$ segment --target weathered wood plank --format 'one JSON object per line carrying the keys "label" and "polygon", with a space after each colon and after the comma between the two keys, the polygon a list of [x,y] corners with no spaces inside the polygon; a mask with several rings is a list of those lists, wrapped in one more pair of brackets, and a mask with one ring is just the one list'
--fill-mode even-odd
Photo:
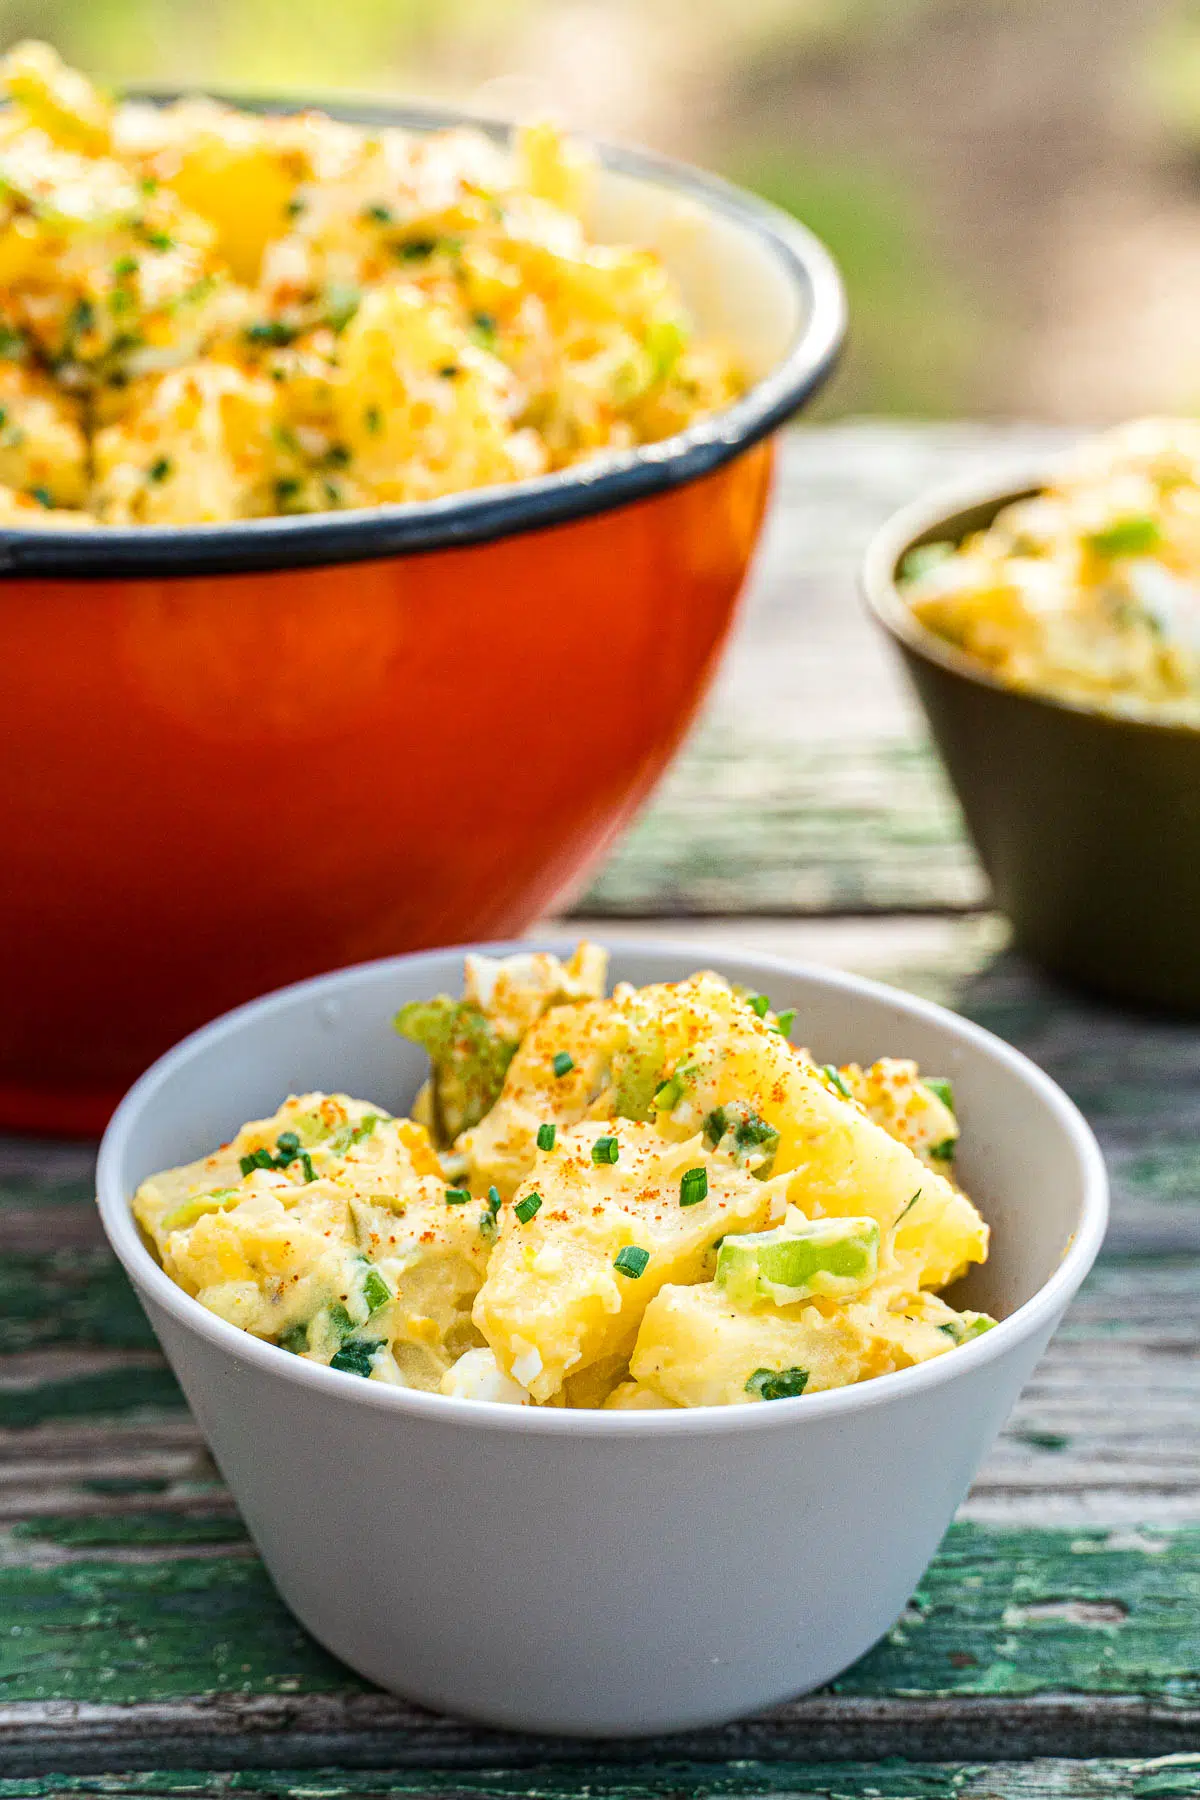
{"label": "weathered wood plank", "polygon": [[596,1800],[750,1800],[769,1795],[775,1800],[1118,1800],[1192,1800],[1200,1783],[1200,1758],[1185,1754],[1170,1758],[1078,1762],[1060,1759],[978,1766],[883,1763],[788,1764],[743,1762],[723,1769],[701,1762],[676,1761],[646,1765],[599,1764],[588,1769],[584,1788],[576,1772],[545,1766],[514,1771],[324,1770],[297,1776],[294,1770],[250,1770],[228,1776],[219,1772],[177,1771],[0,1780],[0,1800],[45,1800],[76,1795],[105,1800],[227,1800],[238,1794],[273,1800],[382,1800],[385,1795],[408,1800],[566,1800],[584,1793]]}
{"label": "weathered wood plank", "polygon": [[1063,434],[1036,427],[922,426],[854,421],[836,427],[798,428],[785,441],[777,501],[733,643],[700,727],[643,817],[590,888],[584,910],[628,916],[959,908],[979,905],[985,889],[918,713],[881,638],[868,623],[855,592],[856,569],[869,536],[891,511],[937,483],[1036,462],[1063,443]]}
{"label": "weathered wood plank", "polygon": [[821,914],[979,909],[987,902],[987,884],[964,835],[962,820],[931,746],[918,737],[845,744],[807,744],[737,735],[709,724],[696,734],[680,762],[589,890],[584,904],[589,912],[611,916]]}
{"label": "weathered wood plank", "polygon": [[[953,1755],[980,1756],[1066,1747],[1096,1754],[1183,1749],[1200,1727],[1200,1528],[1145,1533],[1024,1531],[955,1525],[899,1625],[828,1692],[734,1726],[659,1745],[658,1754],[803,1760],[833,1742],[839,1755],[936,1754],[927,1744],[954,1741]],[[189,1520],[146,1512],[132,1531],[139,1557],[105,1558],[96,1551],[26,1568],[0,1566],[0,1772],[21,1773],[52,1731],[60,1753],[87,1768],[97,1753],[151,1756],[168,1721],[177,1741],[172,1761],[220,1755],[262,1764],[286,1727],[289,1762],[392,1756],[407,1766],[509,1767],[542,1759],[583,1762],[595,1749],[472,1729],[373,1693],[317,1647],[283,1609],[258,1562],[215,1541]],[[46,1532],[61,1553],[61,1521],[29,1525],[26,1542]]]}

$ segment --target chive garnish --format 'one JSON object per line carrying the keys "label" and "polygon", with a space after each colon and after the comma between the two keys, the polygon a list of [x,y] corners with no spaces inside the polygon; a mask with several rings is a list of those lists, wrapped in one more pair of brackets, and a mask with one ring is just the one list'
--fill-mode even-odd
{"label": "chive garnish", "polygon": [[290,345],[298,334],[295,329],[279,320],[268,320],[249,325],[244,334],[249,343],[282,346]]}
{"label": "chive garnish", "polygon": [[466,1204],[471,1198],[469,1190],[458,1188],[446,1188],[445,1193],[445,1200],[448,1205],[459,1205]]}
{"label": "chive garnish", "polygon": [[708,1178],[706,1169],[700,1166],[687,1169],[682,1176],[680,1184],[680,1206],[686,1208],[702,1203],[708,1196]]}
{"label": "chive garnish", "polygon": [[549,1151],[554,1148],[556,1139],[556,1127],[554,1123],[544,1123],[538,1127],[536,1139],[538,1149],[542,1151]]}
{"label": "chive garnish", "polygon": [[264,1168],[269,1169],[274,1167],[274,1159],[270,1151],[260,1148],[251,1153],[245,1154],[240,1157],[240,1169],[243,1177],[248,1177],[257,1168]]}
{"label": "chive garnish", "polygon": [[276,1340],[279,1346],[298,1356],[308,1349],[308,1334],[307,1325],[299,1324],[286,1331]]}
{"label": "chive garnish", "polygon": [[573,1070],[575,1066],[574,1060],[570,1053],[564,1050],[555,1055],[552,1062],[553,1073],[558,1078],[562,1078]]}
{"label": "chive garnish", "polygon": [[165,456],[160,456],[150,466],[147,472],[148,478],[152,483],[162,483],[171,472],[172,466],[171,459]]}
{"label": "chive garnish", "polygon": [[956,1138],[947,1138],[930,1147],[928,1153],[934,1160],[945,1161],[952,1161],[955,1155],[957,1142]]}
{"label": "chive garnish", "polygon": [[484,1203],[484,1209],[480,1217],[479,1226],[480,1234],[486,1242],[493,1242],[497,1234],[497,1218],[501,1205],[501,1198],[498,1190],[494,1185],[489,1188],[487,1199]]}
{"label": "chive garnish", "polygon": [[809,1378],[809,1371],[798,1367],[776,1371],[760,1367],[745,1382],[745,1391],[767,1401],[799,1396],[805,1391]]}
{"label": "chive garnish", "polygon": [[377,435],[382,429],[383,422],[381,410],[376,406],[372,405],[367,407],[364,412],[364,421],[369,432]]}
{"label": "chive garnish", "polygon": [[789,1038],[796,1016],[796,1008],[788,1008],[778,1014],[775,1028],[783,1038]]}
{"label": "chive garnish", "polygon": [[277,1149],[282,1152],[286,1152],[289,1156],[295,1156],[300,1148],[300,1139],[298,1134],[292,1131],[286,1131],[277,1136],[276,1143]]}
{"label": "chive garnish", "polygon": [[630,1245],[621,1249],[614,1261],[614,1269],[632,1279],[639,1279],[644,1272],[650,1260],[650,1252],[640,1246]]}
{"label": "chive garnish", "polygon": [[770,1008],[769,998],[764,994],[755,994],[747,997],[747,1003],[758,1018],[762,1019]]}
{"label": "chive garnish", "polygon": [[837,1067],[833,1065],[823,1065],[821,1071],[829,1085],[844,1099],[849,1100],[853,1098],[852,1092]]}
{"label": "chive garnish", "polygon": [[382,203],[375,203],[366,206],[363,210],[363,218],[367,221],[385,225],[393,222],[394,215],[389,207]]}
{"label": "chive garnish", "polygon": [[531,1192],[514,1207],[515,1215],[522,1224],[529,1222],[541,1208],[542,1202],[541,1196],[535,1192]]}
{"label": "chive garnish", "polygon": [[923,1191],[923,1188],[918,1188],[898,1215],[895,1224],[897,1228],[899,1224],[920,1198]]}
{"label": "chive garnish", "polygon": [[49,510],[53,508],[53,500],[48,490],[43,486],[35,486],[29,490],[30,495],[45,509]]}
{"label": "chive garnish", "polygon": [[591,1154],[593,1163],[597,1165],[616,1164],[619,1157],[619,1144],[617,1138],[613,1136],[602,1136],[593,1143]]}

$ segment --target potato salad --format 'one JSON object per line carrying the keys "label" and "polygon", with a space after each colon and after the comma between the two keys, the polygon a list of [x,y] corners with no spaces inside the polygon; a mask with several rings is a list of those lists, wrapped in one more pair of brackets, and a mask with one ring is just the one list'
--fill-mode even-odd
{"label": "potato salad", "polygon": [[516,1405],[640,1410],[769,1402],[849,1385],[946,1354],[992,1326],[987,1315],[955,1309],[939,1293],[988,1253],[988,1226],[953,1177],[959,1131],[950,1084],[899,1058],[835,1068],[790,1043],[795,1016],[713,974],[606,994],[606,953],[585,942],[567,962],[546,953],[466,957],[464,993],[404,1005],[395,1027],[429,1055],[429,1076],[407,1118],[346,1094],[297,1095],[198,1162],[154,1176],[138,1189],[133,1211],[170,1277],[211,1312],[289,1353],[358,1377],[457,1397]]}
{"label": "potato salad", "polygon": [[668,436],[735,397],[740,378],[719,347],[698,343],[679,292],[659,256],[645,247],[593,243],[585,227],[591,163],[548,125],[523,129],[507,149],[475,129],[418,134],[344,124],[321,113],[254,114],[198,97],[163,106],[113,101],[41,43],[22,43],[0,65],[0,528],[177,525],[415,501],[538,475]]}
{"label": "potato salad", "polygon": [[1001,510],[988,528],[957,544],[931,543],[911,551],[902,570],[905,598],[920,621],[1008,684],[1127,714],[1200,725],[1200,420],[1147,419],[1121,427],[1088,443],[1069,457],[1044,491]]}

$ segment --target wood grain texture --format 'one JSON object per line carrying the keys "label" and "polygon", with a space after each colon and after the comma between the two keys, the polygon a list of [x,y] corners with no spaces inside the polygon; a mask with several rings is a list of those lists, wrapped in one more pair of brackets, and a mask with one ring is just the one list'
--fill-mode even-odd
{"label": "wood grain texture", "polygon": [[987,890],[918,712],[880,633],[868,622],[856,591],[857,569],[869,538],[890,513],[936,484],[996,473],[999,486],[1017,465],[1023,471],[1063,445],[1064,435],[1037,427],[921,426],[857,421],[834,427],[798,428],[784,442],[777,497],[737,632],[704,716],[672,773],[589,890],[580,910],[620,916],[954,910],[980,906]]}
{"label": "wood grain texture", "polygon": [[411,1800],[575,1800],[583,1794],[594,1800],[745,1800],[768,1795],[774,1800],[1118,1800],[1193,1800],[1200,1780],[1200,1758],[1186,1754],[1171,1757],[1080,1762],[1061,1759],[995,1763],[985,1767],[937,1764],[919,1766],[899,1761],[788,1764],[745,1761],[722,1768],[698,1761],[666,1760],[648,1765],[602,1763],[588,1768],[585,1785],[575,1770],[541,1766],[514,1770],[325,1770],[296,1775],[295,1771],[261,1769],[238,1773],[170,1771],[0,1780],[0,1800],[35,1800],[84,1796],[112,1800],[229,1800],[241,1794],[264,1800],[380,1800],[389,1795]]}

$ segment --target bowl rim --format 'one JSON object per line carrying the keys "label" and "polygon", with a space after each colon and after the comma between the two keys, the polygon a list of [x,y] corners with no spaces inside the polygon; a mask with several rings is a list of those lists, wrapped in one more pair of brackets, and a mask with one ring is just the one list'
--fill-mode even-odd
{"label": "bowl rim", "polygon": [[[825,382],[838,361],[846,329],[848,304],[833,256],[813,232],[789,214],[718,176],[653,152],[573,134],[591,149],[604,169],[664,188],[748,229],[771,251],[792,285],[809,297],[806,315],[784,359],[730,405],[657,442],[605,454],[551,474],[422,501],[225,523],[46,530],[11,528],[0,529],[0,576],[83,580],[278,571],[325,566],[477,545],[601,513],[695,480],[716,470],[776,430]],[[211,97],[249,111],[284,114],[316,107],[348,123],[425,132],[448,127],[473,127],[498,142],[507,142],[515,125],[450,106],[331,97],[314,99],[217,92]],[[127,98],[163,105],[181,94],[159,89],[130,89]]]}
{"label": "bowl rim", "polygon": [[[306,1362],[210,1313],[169,1278],[142,1240],[120,1178],[126,1138],[166,1081],[198,1051],[237,1035],[246,1020],[303,996],[330,996],[341,987],[374,984],[383,973],[408,973],[471,951],[500,956],[539,948],[569,955],[576,940],[542,935],[528,939],[463,944],[362,963],[284,987],[232,1010],[185,1038],[150,1067],[126,1094],[103,1136],[97,1166],[97,1200],[104,1232],[134,1286],[185,1328],[238,1362],[349,1404],[463,1428],[602,1438],[710,1434],[796,1427],[806,1419],[857,1412],[934,1388],[1004,1356],[1056,1318],[1077,1290],[1099,1253],[1108,1220],[1108,1177],[1101,1150],[1084,1116],[1058,1085],[1025,1055],[983,1028],[932,1002],[873,980],[797,960],[754,954],[729,957],[765,977],[785,976],[843,993],[884,1002],[943,1029],[986,1058],[1004,1065],[1034,1091],[1067,1138],[1084,1180],[1080,1218],[1057,1267],[1043,1286],[986,1334],[934,1360],[857,1384],[760,1406],[711,1406],[646,1412],[514,1406],[378,1384]],[[665,940],[621,940],[614,949],[689,958],[703,967],[704,947]]]}
{"label": "bowl rim", "polygon": [[921,624],[903,598],[895,575],[908,551],[940,538],[953,540],[962,514],[990,509],[992,518],[1008,505],[1041,495],[1052,477],[1054,464],[1041,463],[1033,466],[1021,465],[990,477],[940,484],[890,515],[869,541],[860,566],[859,589],[870,615],[904,651],[971,684],[1003,695],[1011,701],[1091,720],[1101,726],[1159,737],[1196,738],[1200,727],[1183,721],[1118,711],[1105,704],[1006,683],[970,655]]}

